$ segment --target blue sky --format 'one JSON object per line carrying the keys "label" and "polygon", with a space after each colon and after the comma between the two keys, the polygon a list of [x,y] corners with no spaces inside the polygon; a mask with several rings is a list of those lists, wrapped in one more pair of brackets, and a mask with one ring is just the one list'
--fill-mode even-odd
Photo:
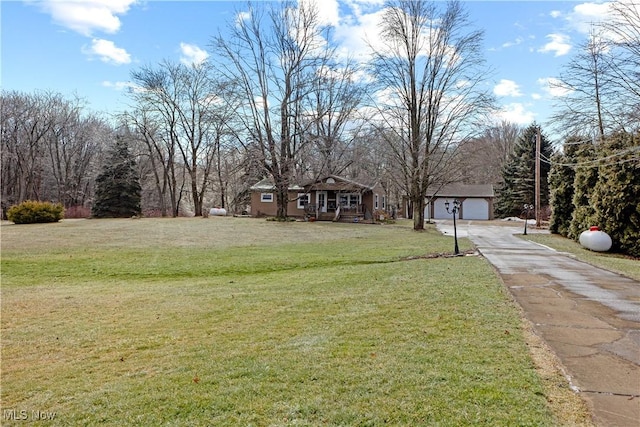
{"label": "blue sky", "polygon": [[[86,100],[89,109],[100,112],[115,113],[128,108],[125,92],[132,70],[145,65],[154,65],[163,59],[193,61],[203,60],[209,53],[211,38],[233,21],[237,13],[246,9],[246,1],[42,0],[12,1],[2,0],[0,4],[1,24],[1,84],[3,89],[30,92],[37,90],[51,90],[69,96],[76,94]],[[535,121],[544,125],[552,112],[555,98],[563,95],[550,89],[549,80],[558,77],[562,69],[588,34],[591,24],[606,17],[608,3],[601,1],[539,1],[469,1],[463,2],[477,28],[485,31],[484,53],[488,64],[494,71],[491,87],[502,108],[497,117],[525,126]],[[383,0],[305,0],[318,2],[325,21],[336,25],[335,37],[345,51],[365,57],[363,38],[374,33]]]}

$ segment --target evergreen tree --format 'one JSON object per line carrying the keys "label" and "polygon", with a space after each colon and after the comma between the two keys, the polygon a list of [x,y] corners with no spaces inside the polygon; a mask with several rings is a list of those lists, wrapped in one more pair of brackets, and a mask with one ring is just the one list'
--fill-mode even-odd
{"label": "evergreen tree", "polygon": [[122,218],[141,214],[141,186],[135,168],[136,163],[128,148],[127,142],[122,138],[118,137],[107,159],[102,172],[96,179],[95,201],[92,210],[92,216],[99,218]]}
{"label": "evergreen tree", "polygon": [[552,163],[549,175],[550,203],[552,210],[549,228],[551,233],[558,234],[567,237],[569,233],[574,207],[573,203],[575,174],[576,152],[580,146],[589,143],[578,137],[571,137],[565,142],[562,153],[556,153],[552,158]]}
{"label": "evergreen tree", "polygon": [[573,210],[571,223],[568,237],[577,240],[582,232],[589,229],[590,226],[595,225],[595,210],[592,204],[592,197],[593,189],[598,181],[598,170],[596,160],[596,147],[591,143],[581,145],[577,146],[575,153],[575,172],[574,179]]}
{"label": "evergreen tree", "polygon": [[[536,153],[536,137],[539,126],[534,123],[525,129],[515,146],[503,168],[502,175],[502,182],[498,191],[498,198],[496,204],[496,216],[501,217],[518,216],[522,213],[524,204],[535,204],[535,175]],[[553,148],[545,135],[541,132],[541,173],[540,180],[541,208],[549,205],[549,188],[547,180],[550,168],[549,160],[553,154]]]}
{"label": "evergreen tree", "polygon": [[640,257],[640,162],[637,157],[640,152],[640,136],[621,132],[605,140],[598,148],[598,180],[593,190],[593,195],[591,199],[595,213],[595,224],[611,236],[613,243],[612,250],[626,253],[633,256]]}

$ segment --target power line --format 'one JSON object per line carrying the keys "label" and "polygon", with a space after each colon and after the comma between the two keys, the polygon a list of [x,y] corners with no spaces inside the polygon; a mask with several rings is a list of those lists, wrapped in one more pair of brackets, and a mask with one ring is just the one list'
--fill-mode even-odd
{"label": "power line", "polygon": [[635,147],[631,147],[627,149],[619,151],[611,155],[594,159],[571,163],[563,163],[552,160],[541,153],[540,154],[541,161],[547,164],[556,166],[573,167],[592,166],[596,167],[601,166],[608,166],[636,161],[640,162],[640,156],[627,159],[622,159],[618,161],[607,163],[603,165],[602,162],[609,160],[611,160],[629,153],[640,151],[640,145]]}

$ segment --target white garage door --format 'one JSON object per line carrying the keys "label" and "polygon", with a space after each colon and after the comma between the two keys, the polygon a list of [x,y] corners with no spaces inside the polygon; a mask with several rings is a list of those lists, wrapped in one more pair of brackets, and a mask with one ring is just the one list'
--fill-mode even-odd
{"label": "white garage door", "polygon": [[[447,212],[445,205],[446,199],[437,198],[434,203],[434,215],[433,219],[452,219],[453,215]],[[428,205],[425,209],[425,218],[428,218]],[[459,214],[457,214],[456,218],[459,218]],[[450,204],[450,208],[452,207]]]}
{"label": "white garage door", "polygon": [[470,198],[463,201],[463,218],[469,220],[489,220],[489,215],[488,202],[484,199],[474,198]]}

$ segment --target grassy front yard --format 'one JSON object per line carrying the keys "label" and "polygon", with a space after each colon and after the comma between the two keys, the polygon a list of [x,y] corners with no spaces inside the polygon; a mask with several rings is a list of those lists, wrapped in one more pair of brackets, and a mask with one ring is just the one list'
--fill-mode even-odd
{"label": "grassy front yard", "polygon": [[[412,231],[409,224],[383,225],[317,223],[274,223],[261,220],[228,218],[103,220],[70,220],[48,225],[2,225],[2,425],[20,425],[22,414],[32,421],[39,412],[56,415],[49,425],[107,425],[254,426],[307,425],[542,426],[556,423],[524,339],[521,318],[489,264],[477,256],[428,258],[422,256],[452,251],[452,239],[430,229],[420,234]],[[470,242],[461,240],[461,250],[470,249]]]}

